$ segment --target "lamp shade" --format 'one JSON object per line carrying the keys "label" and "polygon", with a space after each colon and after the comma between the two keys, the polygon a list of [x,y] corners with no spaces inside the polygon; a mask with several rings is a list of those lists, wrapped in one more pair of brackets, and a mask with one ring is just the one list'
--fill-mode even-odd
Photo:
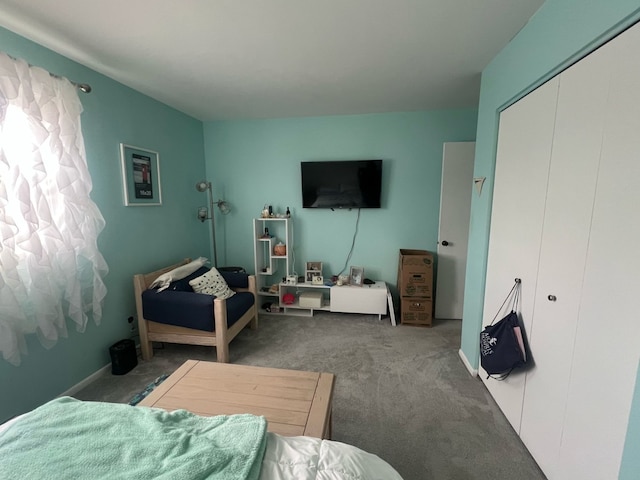
{"label": "lamp shade", "polygon": [[199,192],[203,192],[210,188],[211,183],[204,180],[197,182],[195,186],[196,188]]}
{"label": "lamp shade", "polygon": [[226,214],[230,213],[231,209],[229,205],[226,201],[220,200],[217,202],[219,209],[223,215],[228,215]]}

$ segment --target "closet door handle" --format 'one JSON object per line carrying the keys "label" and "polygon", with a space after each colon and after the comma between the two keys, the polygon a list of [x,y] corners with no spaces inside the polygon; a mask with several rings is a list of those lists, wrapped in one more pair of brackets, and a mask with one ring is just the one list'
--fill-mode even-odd
{"label": "closet door handle", "polygon": [[449,244],[449,242],[445,240],[444,239],[441,243],[442,246],[448,246]]}
{"label": "closet door handle", "polygon": [[548,297],[547,297],[549,301],[555,302],[557,299],[558,298],[554,295],[548,295]]}

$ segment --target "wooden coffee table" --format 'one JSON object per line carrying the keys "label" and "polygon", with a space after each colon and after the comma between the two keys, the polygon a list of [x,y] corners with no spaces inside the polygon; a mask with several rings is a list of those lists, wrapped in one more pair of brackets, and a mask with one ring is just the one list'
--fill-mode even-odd
{"label": "wooden coffee table", "polygon": [[161,408],[168,410],[184,409],[203,416],[224,415],[247,413],[263,416],[268,420],[268,431],[287,436],[303,435],[327,439],[331,438],[331,405],[335,375],[328,373],[310,372],[188,360],[145,398],[139,405]]}

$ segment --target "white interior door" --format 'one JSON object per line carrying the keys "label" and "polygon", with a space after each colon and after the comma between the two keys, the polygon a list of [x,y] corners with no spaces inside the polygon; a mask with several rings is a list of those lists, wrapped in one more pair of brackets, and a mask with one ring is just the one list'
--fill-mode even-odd
{"label": "white interior door", "polygon": [[[483,325],[490,324],[517,277],[522,280],[520,310],[526,333],[531,330],[543,222],[559,81],[555,77],[501,113],[500,119],[488,258],[483,321]],[[515,430],[519,433],[525,382],[525,372],[515,370],[504,382],[490,379],[481,367],[479,373],[486,386]]]}
{"label": "white interior door", "polygon": [[435,317],[441,319],[461,319],[462,315],[470,216],[475,142],[444,142],[443,153],[441,191],[438,256]]}

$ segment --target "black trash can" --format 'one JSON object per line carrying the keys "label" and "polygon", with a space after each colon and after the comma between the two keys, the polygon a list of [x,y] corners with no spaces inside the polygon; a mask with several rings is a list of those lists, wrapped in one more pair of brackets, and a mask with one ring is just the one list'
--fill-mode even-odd
{"label": "black trash can", "polygon": [[130,339],[124,339],[114,344],[109,348],[112,364],[112,374],[117,375],[124,375],[133,369],[137,364],[137,355],[134,341]]}

